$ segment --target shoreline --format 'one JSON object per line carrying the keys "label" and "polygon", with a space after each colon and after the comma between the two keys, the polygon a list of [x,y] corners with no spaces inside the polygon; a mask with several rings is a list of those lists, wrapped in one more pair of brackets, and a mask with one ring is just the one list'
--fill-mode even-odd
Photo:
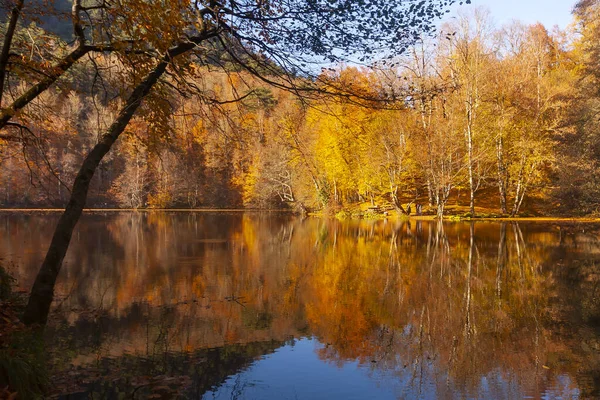
{"label": "shoreline", "polygon": [[[209,208],[187,209],[144,209],[122,208],[85,208],[82,213],[113,212],[190,212],[234,212],[238,213],[247,212],[260,212],[293,213],[293,210],[279,209],[229,209]],[[41,212],[54,213],[63,212],[64,208],[0,208],[0,213],[6,212],[8,213],[15,212],[13,213],[24,212]]]}
{"label": "shoreline", "polygon": [[[242,209],[238,208],[232,209],[208,208],[188,209],[153,209],[109,208],[85,208],[82,213],[123,213],[128,212],[153,213],[158,212],[181,213],[271,213],[292,214],[296,211],[285,209]],[[551,217],[547,216],[533,217],[485,217],[477,218],[464,217],[453,215],[446,215],[442,220],[446,222],[558,222],[589,223],[600,223],[600,217]],[[387,216],[379,215],[375,218],[347,218],[347,220],[384,220],[401,219],[407,221],[432,221],[436,220],[435,215],[409,216],[391,214]],[[64,209],[56,208],[0,208],[0,213],[59,213],[64,211]],[[307,216],[321,218],[335,218],[335,216],[328,216],[316,213],[311,213]]]}

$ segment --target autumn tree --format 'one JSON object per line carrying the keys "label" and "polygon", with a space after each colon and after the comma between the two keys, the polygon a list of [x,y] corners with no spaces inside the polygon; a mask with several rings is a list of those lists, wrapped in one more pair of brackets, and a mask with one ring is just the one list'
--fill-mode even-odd
{"label": "autumn tree", "polygon": [[495,62],[487,78],[493,88],[487,98],[490,132],[494,132],[495,151],[497,168],[496,177],[502,213],[514,216],[518,214],[526,195],[536,189],[539,198],[544,195],[544,184],[548,184],[550,172],[555,164],[556,140],[563,125],[567,113],[571,88],[574,82],[565,50],[556,36],[548,33],[544,27],[538,24],[528,27],[518,24],[513,24],[504,28],[500,50],[501,56]]}
{"label": "autumn tree", "polygon": [[576,38],[570,51],[564,52],[563,58],[572,74],[570,81],[570,96],[566,98],[565,117],[557,138],[560,145],[559,158],[560,166],[557,170],[557,187],[555,195],[562,211],[577,215],[596,214],[600,211],[598,199],[600,195],[600,185],[598,170],[600,166],[600,134],[598,127],[600,106],[599,97],[599,73],[598,66],[600,51],[597,39],[600,29],[598,17],[600,13],[600,2],[593,0],[580,0],[574,8]]}
{"label": "autumn tree", "polygon": [[456,93],[453,86],[451,70],[438,68],[439,46],[434,52],[428,43],[423,42],[411,50],[411,57],[405,61],[403,67],[404,73],[399,77],[408,82],[408,87],[411,93],[408,104],[410,130],[414,148],[421,149],[414,154],[414,162],[425,182],[430,205],[435,207],[437,217],[442,218],[450,195],[464,180],[464,142],[461,138],[462,132],[462,112],[455,113],[450,104]]}
{"label": "autumn tree", "polygon": [[[313,76],[311,66],[318,62],[338,62],[344,59],[366,59],[402,50],[422,32],[431,30],[433,20],[441,15],[454,0],[390,3],[382,0],[317,2],[312,1],[274,2],[235,1],[226,3],[217,1],[163,1],[160,7],[154,2],[141,0],[122,2],[85,2],[74,0],[71,15],[75,45],[53,65],[48,65],[40,78],[12,98],[0,111],[0,129],[13,126],[31,101],[49,88],[85,55],[91,52],[112,52],[123,62],[122,80],[125,88],[122,105],[115,119],[86,157],[74,182],[69,203],[58,224],[49,249],[33,288],[24,317],[26,324],[45,323],[53,296],[53,288],[75,226],[85,206],[90,182],[98,166],[146,98],[147,118],[155,126],[165,125],[169,117],[160,95],[174,86],[195,94],[206,101],[228,101],[236,99],[216,99],[185,84],[185,75],[202,74],[191,66],[200,64],[245,70],[271,85],[305,93],[328,92],[327,86],[315,86],[317,80],[296,78],[301,74]],[[20,0],[13,4],[7,32],[0,57],[2,80],[5,84],[14,34],[25,3]],[[174,83],[167,83],[163,79],[166,73]]]}
{"label": "autumn tree", "polygon": [[419,183],[423,179],[419,175],[418,166],[415,153],[421,150],[419,143],[415,140],[416,134],[414,127],[414,119],[410,117],[411,110],[394,110],[390,111],[380,111],[372,123],[371,128],[374,137],[370,157],[378,171],[377,177],[380,179],[381,191],[387,194],[397,212],[405,214],[409,211],[402,206],[402,198],[409,198],[411,203],[420,195]]}
{"label": "autumn tree", "polygon": [[454,92],[449,103],[450,113],[455,114],[462,114],[462,129],[464,133],[466,166],[468,185],[470,214],[475,216],[475,202],[476,192],[480,189],[488,174],[487,148],[489,143],[482,121],[484,119],[482,107],[485,100],[487,82],[485,78],[486,69],[490,67],[489,60],[494,55],[489,43],[491,32],[489,15],[481,9],[477,9],[471,16],[459,16],[458,22],[445,28],[446,32],[447,46],[445,50],[445,58],[442,62],[442,66],[453,87]]}

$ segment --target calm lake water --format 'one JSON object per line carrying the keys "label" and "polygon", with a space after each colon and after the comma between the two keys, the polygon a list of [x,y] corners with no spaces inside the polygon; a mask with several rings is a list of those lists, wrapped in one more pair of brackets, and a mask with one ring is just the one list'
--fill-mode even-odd
{"label": "calm lake water", "polygon": [[[281,213],[87,213],[80,222],[60,276],[47,338],[52,356],[54,395],[66,398],[322,399],[473,398],[600,398],[600,225],[552,223],[457,223],[374,221],[341,221],[312,218],[303,220]],[[31,286],[59,214],[0,213],[0,257],[26,290]]]}

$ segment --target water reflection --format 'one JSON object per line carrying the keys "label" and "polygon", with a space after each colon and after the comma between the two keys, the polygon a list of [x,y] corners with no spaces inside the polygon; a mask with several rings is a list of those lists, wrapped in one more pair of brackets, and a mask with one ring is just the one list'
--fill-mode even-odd
{"label": "water reflection", "polygon": [[[58,284],[53,321],[48,336],[54,347],[58,382],[62,371],[77,371],[80,383],[66,391],[97,391],[104,398],[122,393],[142,399],[158,387],[172,396],[242,398],[329,398],[352,386],[354,397],[427,398],[600,397],[600,269],[600,242],[596,226],[569,224],[463,223],[308,220],[277,214],[142,213],[86,214],[76,234]],[[0,257],[14,267],[24,288],[31,285],[56,216],[0,214]],[[329,379],[310,379],[309,370]],[[282,393],[281,381],[296,390]],[[291,365],[304,365],[304,375]]]}

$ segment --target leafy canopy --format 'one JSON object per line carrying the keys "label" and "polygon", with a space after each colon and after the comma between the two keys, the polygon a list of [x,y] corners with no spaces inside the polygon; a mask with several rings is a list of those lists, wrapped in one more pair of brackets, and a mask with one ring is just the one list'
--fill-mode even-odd
{"label": "leafy canopy", "polygon": [[375,0],[164,0],[157,1],[138,0],[85,0],[81,8],[81,20],[87,37],[97,42],[113,42],[117,40],[121,43],[137,42],[140,48],[151,48],[163,51],[180,42],[196,37],[206,31],[217,30],[219,34],[216,40],[236,61],[243,61],[245,56],[260,62],[266,59],[289,72],[312,74],[310,66],[316,63],[337,63],[347,61],[370,61],[374,59],[398,54],[425,32],[433,31],[433,21],[442,16],[456,0],[407,0],[403,1]]}

